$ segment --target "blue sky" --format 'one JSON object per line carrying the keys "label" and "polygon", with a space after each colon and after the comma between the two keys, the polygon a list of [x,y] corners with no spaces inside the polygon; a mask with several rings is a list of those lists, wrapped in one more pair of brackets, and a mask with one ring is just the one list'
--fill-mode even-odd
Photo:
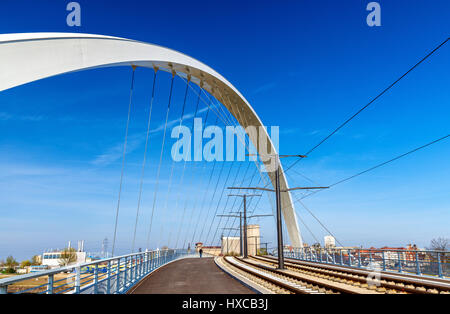
{"label": "blue sky", "polygon": [[[445,39],[450,33],[450,4],[446,1],[379,1],[382,9],[382,27],[371,28],[366,25],[366,1],[288,1],[282,4],[274,1],[125,1],[78,1],[82,9],[82,27],[66,26],[66,1],[41,1],[5,0],[0,6],[0,32],[74,32],[110,35],[130,38],[161,45],[183,52],[211,66],[235,85],[250,102],[265,124],[280,126],[280,147],[283,154],[304,153]],[[50,248],[63,248],[69,240],[85,239],[88,250],[100,251],[102,238],[108,237],[111,243],[121,163],[120,158],[128,103],[130,76],[130,68],[107,68],[55,77],[2,92],[0,96],[0,206],[0,259],[12,254],[21,260]],[[415,243],[424,248],[436,236],[450,237],[449,189],[450,185],[449,142],[445,141],[389,165],[306,199],[305,203],[345,245],[397,246]],[[449,133],[450,99],[449,83],[450,49],[449,43],[294,169],[321,184],[328,185]],[[140,169],[143,153],[152,71],[138,68],[130,132],[129,149],[118,234],[118,253],[129,252],[136,208]],[[166,242],[156,236],[162,227],[177,230],[185,200],[192,205],[200,191],[206,191],[210,165],[197,177],[192,169],[186,172],[185,185],[179,189],[182,201],[177,211],[169,205],[164,211],[171,162],[164,158],[151,246]],[[168,76],[162,74],[156,101],[147,174],[145,182],[138,246],[145,246],[155,183],[169,83]],[[174,121],[180,116],[184,88],[181,81],[175,81],[174,107],[169,120]],[[326,232],[297,204],[298,213],[318,238],[322,239]],[[264,241],[276,243],[273,219],[261,220]],[[293,170],[288,177],[292,186],[309,184]],[[272,211],[265,195],[257,212],[263,213]],[[191,93],[186,112],[193,113],[195,106],[195,98]],[[314,242],[308,231],[303,230],[306,243]],[[231,180],[237,175],[236,163],[231,170]],[[182,164],[176,164],[176,174],[181,174]],[[231,164],[224,165],[223,180]],[[253,167],[244,178],[252,177]]]}

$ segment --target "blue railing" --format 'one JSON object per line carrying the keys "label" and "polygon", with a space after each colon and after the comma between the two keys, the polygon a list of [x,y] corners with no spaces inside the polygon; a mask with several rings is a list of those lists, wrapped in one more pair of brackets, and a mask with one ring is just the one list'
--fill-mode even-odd
{"label": "blue railing", "polygon": [[284,251],[285,257],[306,261],[323,263],[327,264],[367,269],[371,270],[390,271],[400,273],[412,274],[421,276],[450,277],[450,252],[442,251],[412,250],[361,249],[333,248],[320,248],[307,247],[303,248],[295,248]]}
{"label": "blue railing", "polygon": [[151,251],[100,260],[89,263],[69,266],[47,271],[12,277],[0,280],[0,294],[12,293],[15,294],[122,294],[126,292],[154,270],[174,260],[185,257],[194,256],[195,251],[191,252],[186,250],[172,250]]}

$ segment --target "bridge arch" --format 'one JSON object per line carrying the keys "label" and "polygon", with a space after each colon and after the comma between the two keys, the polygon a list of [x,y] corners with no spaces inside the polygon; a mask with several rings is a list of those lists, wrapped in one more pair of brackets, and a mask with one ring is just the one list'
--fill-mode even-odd
{"label": "bridge arch", "polygon": [[[153,68],[157,67],[161,70],[170,72],[174,71],[179,74],[191,77],[191,82],[200,85],[224,105],[244,128],[251,125],[258,127],[263,125],[257,114],[241,93],[221,75],[208,66],[199,61],[179,52],[160,46],[128,39],[101,35],[61,33],[25,33],[21,34],[0,34],[0,92],[12,88],[32,82],[54,76],[72,72],[103,67],[122,66],[135,66]],[[283,215],[292,245],[296,247],[302,247],[302,240],[292,199],[290,192],[282,194]],[[288,189],[288,184],[284,173],[280,170],[280,181],[282,189]],[[276,152],[273,144],[265,129],[262,128],[268,144],[269,151]],[[268,172],[272,185],[275,185],[275,174]],[[261,149],[253,142],[259,153]]]}

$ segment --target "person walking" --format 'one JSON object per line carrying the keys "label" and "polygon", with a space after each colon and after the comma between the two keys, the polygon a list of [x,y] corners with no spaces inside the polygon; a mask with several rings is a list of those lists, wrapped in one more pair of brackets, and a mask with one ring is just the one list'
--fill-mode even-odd
{"label": "person walking", "polygon": [[202,258],[203,251],[201,248],[199,251],[200,258]]}

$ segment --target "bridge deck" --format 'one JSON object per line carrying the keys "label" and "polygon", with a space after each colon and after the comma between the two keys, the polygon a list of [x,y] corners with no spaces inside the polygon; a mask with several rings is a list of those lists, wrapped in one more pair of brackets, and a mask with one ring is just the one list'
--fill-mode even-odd
{"label": "bridge deck", "polygon": [[167,265],[156,271],[138,284],[129,292],[132,294],[254,294],[255,292],[242,284],[225,273],[215,264],[213,258],[189,258],[176,261]]}

